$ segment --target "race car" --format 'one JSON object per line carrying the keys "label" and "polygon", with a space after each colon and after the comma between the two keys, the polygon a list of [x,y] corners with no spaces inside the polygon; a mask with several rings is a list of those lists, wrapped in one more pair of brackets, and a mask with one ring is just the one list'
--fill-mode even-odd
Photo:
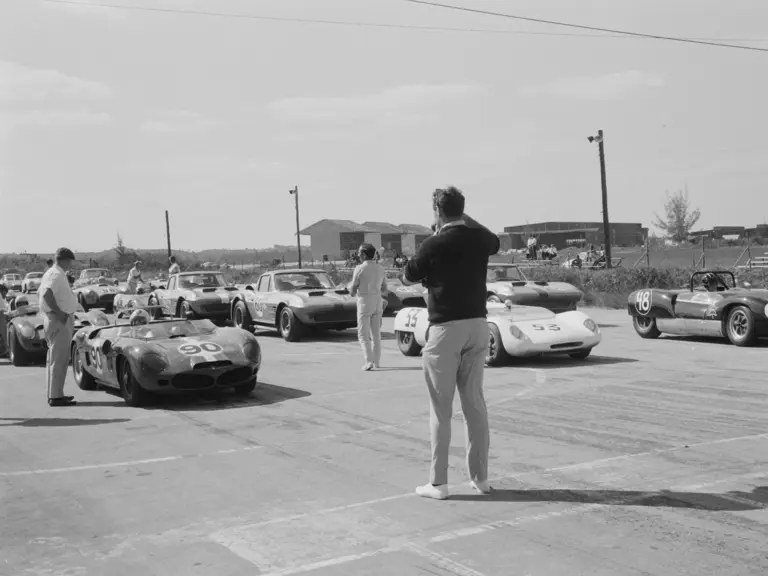
{"label": "race car", "polygon": [[[86,311],[92,308],[100,308],[104,309],[108,312],[112,312],[115,298],[118,293],[119,289],[115,284],[108,279],[102,282],[76,287],[73,291],[79,303],[82,307]],[[78,280],[75,280],[75,287],[77,284]]]}
{"label": "race car", "polygon": [[101,268],[88,268],[81,271],[79,276],[75,282],[75,288],[91,285],[103,285],[110,284],[116,286],[118,285],[118,280],[111,270]]}
{"label": "race car", "polygon": [[732,272],[721,270],[703,270],[692,273],[688,288],[667,290],[659,289],[641,289],[630,294],[628,300],[628,313],[632,318],[635,331],[643,338],[651,339],[659,337],[662,333],[683,336],[726,338],[735,346],[749,346],[754,344],[758,338],[768,337],[768,290],[737,286],[736,278]]}
{"label": "race car", "polygon": [[561,282],[530,281],[517,264],[501,263],[489,263],[487,270],[487,302],[492,303],[503,303],[508,301],[514,304],[542,307],[556,313],[575,310],[583,295],[579,289],[569,283]]}
{"label": "race car", "polygon": [[154,290],[148,298],[148,305],[153,306],[164,306],[179,318],[206,318],[214,320],[229,320],[231,311],[231,304],[234,298],[239,292],[238,288],[228,283],[221,272],[209,271],[198,272],[193,271],[174,274],[168,280],[166,288]]}
{"label": "race car", "polygon": [[[596,322],[580,311],[569,311],[557,314],[547,309],[540,307],[515,305],[509,302],[504,304],[488,303],[489,346],[485,364],[492,366],[501,366],[513,358],[520,358],[566,354],[575,359],[586,359],[603,338]],[[399,350],[406,356],[418,356],[427,341],[429,333],[428,310],[423,308],[407,308],[400,311],[395,318],[394,329]]]}
{"label": "race car", "polygon": [[38,290],[43,276],[43,272],[29,272],[24,278],[22,282],[21,293],[29,293],[34,292]]}
{"label": "race car", "polygon": [[21,274],[12,273],[8,273],[3,275],[1,283],[5,285],[9,291],[19,292],[22,291],[22,284],[23,282]]}
{"label": "race car", "polygon": [[[9,357],[12,365],[19,366],[43,360],[47,352],[47,343],[44,332],[43,315],[39,309],[39,301],[36,295],[19,295],[11,301],[11,310],[7,330],[7,337]],[[102,311],[98,310],[87,312],[80,307],[74,316],[74,329],[75,333],[81,328],[89,326],[104,326],[109,324],[108,318]]]}
{"label": "race car", "polygon": [[256,283],[243,286],[231,302],[231,317],[235,326],[248,330],[256,326],[275,328],[286,341],[293,342],[298,341],[309,327],[324,329],[343,330],[357,326],[357,302],[345,286],[336,286],[323,269],[285,269],[267,272],[261,275]]}
{"label": "race car", "polygon": [[422,284],[416,284],[408,286],[404,285],[400,278],[395,277],[387,279],[387,293],[386,295],[388,312],[395,313],[406,307],[419,307],[423,308],[427,306],[426,302],[428,295],[427,289]]}
{"label": "race car", "polygon": [[[208,319],[196,320],[169,318],[150,321],[148,312],[141,310],[120,312],[115,324],[104,327],[85,328],[76,334],[72,343],[72,370],[76,384],[83,390],[95,390],[98,386],[118,390],[127,404],[136,407],[146,405],[155,394],[166,395],[205,390],[234,389],[237,394],[248,395],[255,389],[261,362],[260,346],[255,336],[238,328],[219,328]],[[137,324],[133,317],[143,320]]]}
{"label": "race car", "polygon": [[156,305],[152,305],[149,301],[150,295],[153,289],[150,284],[145,283],[138,286],[136,293],[132,294],[126,293],[126,285],[118,285],[118,291],[113,302],[113,309],[115,313],[128,309],[142,309],[150,311],[154,314],[157,314]]}

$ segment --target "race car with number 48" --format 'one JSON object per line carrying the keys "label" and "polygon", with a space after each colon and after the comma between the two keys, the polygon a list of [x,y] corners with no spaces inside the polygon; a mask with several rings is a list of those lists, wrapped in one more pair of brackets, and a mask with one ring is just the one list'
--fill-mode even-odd
{"label": "race car with number 48", "polygon": [[[557,314],[544,308],[531,306],[520,306],[512,304],[489,303],[487,320],[489,331],[489,346],[486,364],[490,366],[500,366],[515,358],[556,355],[568,355],[575,359],[586,359],[603,338],[596,322],[580,311],[570,311]],[[428,309],[423,308],[407,308],[400,311],[395,318],[394,329],[399,350],[406,356],[416,356],[421,352],[429,337]]]}
{"label": "race car with number 48", "polygon": [[754,345],[758,338],[768,337],[768,289],[752,289],[748,284],[739,287],[733,272],[718,270],[702,270],[692,273],[688,288],[678,289],[641,289],[630,294],[628,300],[628,313],[632,317],[634,329],[642,338],[651,339],[657,338],[663,333],[680,336],[726,338],[737,347]]}

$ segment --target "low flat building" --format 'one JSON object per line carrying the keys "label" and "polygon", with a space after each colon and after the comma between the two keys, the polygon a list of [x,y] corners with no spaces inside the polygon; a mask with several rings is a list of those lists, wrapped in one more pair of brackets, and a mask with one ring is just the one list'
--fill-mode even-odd
{"label": "low flat building", "polygon": [[[527,246],[528,237],[534,234],[538,236],[538,245],[554,245],[559,250],[573,247],[594,245],[598,247],[604,243],[603,222],[544,222],[540,223],[504,227],[504,233],[500,235],[502,243],[502,250],[521,249]],[[649,229],[644,227],[639,223],[610,223],[612,245],[629,247],[643,245]]]}

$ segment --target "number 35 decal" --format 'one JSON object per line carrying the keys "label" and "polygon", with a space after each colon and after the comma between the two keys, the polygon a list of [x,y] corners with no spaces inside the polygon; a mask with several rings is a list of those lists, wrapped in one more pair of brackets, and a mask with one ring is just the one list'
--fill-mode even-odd
{"label": "number 35 decal", "polygon": [[412,309],[407,313],[406,317],[406,321],[405,328],[415,328],[417,324],[418,320],[418,315],[421,309]]}
{"label": "number 35 decal", "polygon": [[220,352],[224,350],[217,344],[209,342],[206,342],[199,345],[192,344],[188,344],[180,346],[178,350],[182,353],[186,355],[192,355],[199,354],[204,351],[210,353]]}
{"label": "number 35 decal", "polygon": [[649,312],[651,305],[651,290],[645,290],[637,292],[635,305],[638,311],[642,314],[646,314]]}
{"label": "number 35 decal", "polygon": [[533,324],[532,327],[534,330],[541,331],[547,330],[554,331],[560,331],[561,329],[558,325],[554,324],[550,324],[545,326],[540,324]]}

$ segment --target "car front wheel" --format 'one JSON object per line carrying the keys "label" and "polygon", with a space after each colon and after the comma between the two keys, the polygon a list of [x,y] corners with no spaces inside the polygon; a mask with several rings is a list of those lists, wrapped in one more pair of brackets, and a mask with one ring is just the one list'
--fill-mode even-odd
{"label": "car front wheel", "polygon": [[495,324],[489,324],[489,342],[488,351],[486,357],[486,364],[493,367],[503,365],[508,362],[510,357],[503,345],[500,330]]}
{"label": "car front wheel", "polygon": [[661,333],[658,329],[656,323],[656,319],[642,316],[633,316],[633,326],[638,335],[645,339],[654,339],[659,337]]}
{"label": "car front wheel", "polygon": [[85,370],[81,360],[79,352],[76,344],[73,344],[71,350],[71,360],[73,376],[76,383],[81,390],[94,390],[97,388],[97,384],[93,376]]}
{"label": "car front wheel", "polygon": [[753,314],[746,306],[736,306],[729,311],[726,320],[726,334],[730,342],[737,346],[749,346],[755,343],[756,338],[755,323]]}
{"label": "car front wheel", "polygon": [[286,307],[280,312],[279,319],[279,330],[282,337],[289,342],[295,342],[300,339],[302,332],[302,325],[294,313],[290,308]]}
{"label": "car front wheel", "polygon": [[396,331],[396,336],[398,348],[404,356],[418,356],[422,349],[422,347],[417,343],[414,332],[400,331]]}
{"label": "car front wheel", "polygon": [[239,300],[235,306],[232,317],[234,326],[246,330],[250,331],[252,324],[250,314],[245,303]]}
{"label": "car front wheel", "polygon": [[124,357],[120,363],[120,390],[123,398],[127,405],[134,407],[140,407],[146,405],[149,401],[150,397],[150,393],[143,388],[141,386],[132,373],[129,361]]}

